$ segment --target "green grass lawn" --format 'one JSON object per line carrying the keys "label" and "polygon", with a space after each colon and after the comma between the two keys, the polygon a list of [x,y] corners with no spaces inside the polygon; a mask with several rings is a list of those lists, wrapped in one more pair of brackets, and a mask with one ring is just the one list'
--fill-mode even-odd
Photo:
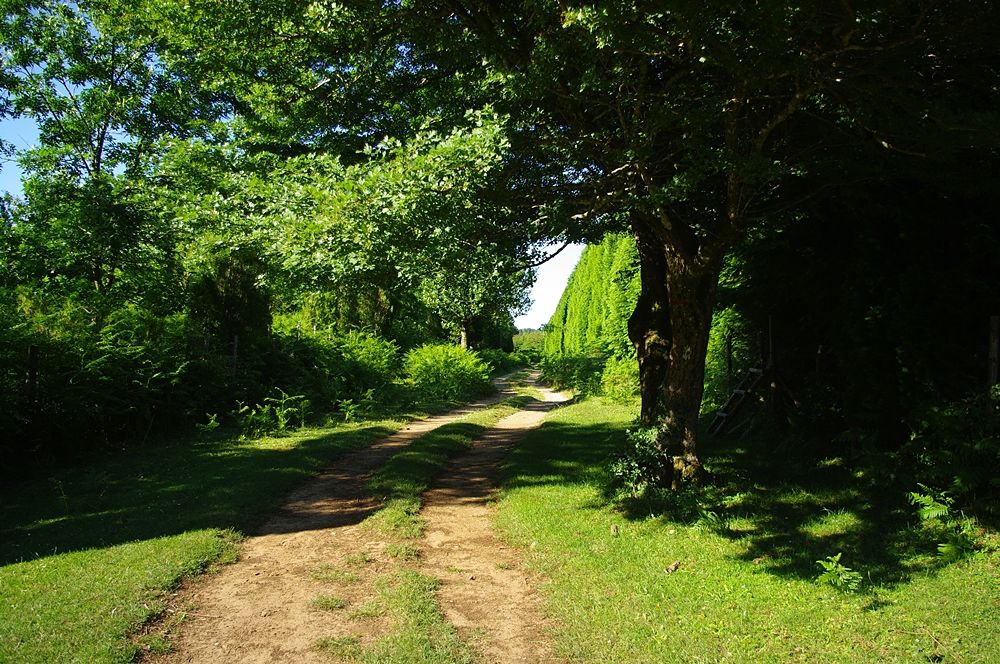
{"label": "green grass lawn", "polygon": [[290,436],[253,441],[176,444],[138,450],[120,457],[59,473],[46,479],[4,486],[0,491],[0,662],[129,662],[138,648],[127,637],[138,625],[161,610],[161,593],[182,578],[235,551],[236,533],[252,527],[294,487],[319,471],[345,451],[362,447],[400,427],[399,422],[389,420],[300,431]]}
{"label": "green grass lawn", "polygon": [[[652,502],[616,500],[607,465],[620,450],[635,409],[595,398],[556,411],[517,448],[509,463],[497,520],[504,535],[527,550],[531,564],[552,581],[546,587],[549,610],[560,620],[559,652],[574,662],[1000,662],[1000,577],[997,554],[979,554],[948,566],[938,561],[899,492],[886,490],[835,460],[807,463],[792,453],[706,439],[702,451],[718,482],[694,500],[689,496]],[[815,561],[842,551],[842,563],[862,574],[861,591],[847,594],[815,581],[821,570]]]}

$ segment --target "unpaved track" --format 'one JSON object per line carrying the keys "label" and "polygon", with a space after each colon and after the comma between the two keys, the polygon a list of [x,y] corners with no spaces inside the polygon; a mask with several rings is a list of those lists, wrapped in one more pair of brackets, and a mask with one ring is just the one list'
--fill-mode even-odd
{"label": "unpaved track", "polygon": [[[239,562],[190,583],[169,601],[168,615],[185,611],[188,618],[170,633],[174,651],[165,655],[147,655],[143,661],[216,663],[329,662],[330,658],[312,647],[319,637],[355,635],[367,641],[385,629],[379,620],[349,621],[343,613],[313,610],[309,602],[331,591],[330,584],[313,577],[318,567],[342,562],[348,554],[368,553],[374,561],[364,572],[371,577],[387,564],[379,544],[357,525],[376,509],[376,502],[364,497],[362,488],[370,473],[386,462],[390,456],[421,435],[510,395],[510,389],[502,382],[499,396],[447,414],[414,423],[367,448],[344,456],[336,466],[292,494],[285,505],[243,544]],[[548,405],[539,404],[504,419],[454,464],[437,488],[428,493],[426,570],[443,580],[441,595],[444,613],[460,627],[483,636],[475,641],[489,662],[550,662],[543,640],[535,595],[517,564],[516,556],[501,545],[490,530],[488,505],[484,505],[500,462],[513,443],[541,420]],[[356,585],[335,589],[351,605],[362,602],[371,586]],[[465,581],[455,578],[454,569],[469,570]]]}
{"label": "unpaved track", "polygon": [[555,662],[548,644],[546,628],[540,608],[540,598],[531,578],[522,568],[519,555],[497,539],[491,526],[493,511],[489,501],[494,492],[497,470],[511,449],[526,433],[540,424],[549,409],[564,398],[544,389],[545,400],[507,417],[475,443],[471,451],[455,459],[436,487],[425,494],[421,515],[427,523],[422,551],[423,571],[442,580],[438,595],[443,613],[473,644],[487,662],[529,664]]}

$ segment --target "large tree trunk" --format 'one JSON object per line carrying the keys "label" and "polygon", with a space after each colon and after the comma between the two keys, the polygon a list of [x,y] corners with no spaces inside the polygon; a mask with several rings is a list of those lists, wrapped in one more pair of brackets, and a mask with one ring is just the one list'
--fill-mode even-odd
{"label": "large tree trunk", "polygon": [[716,261],[706,264],[668,249],[664,252],[667,258],[666,282],[669,299],[670,321],[672,343],[669,353],[669,368],[662,386],[661,400],[663,416],[657,438],[658,445],[669,463],[661,477],[661,483],[676,489],[682,482],[699,480],[704,473],[697,453],[697,439],[700,409],[704,386],[705,363],[715,296],[719,275],[719,265]]}
{"label": "large tree trunk", "polygon": [[666,275],[667,263],[662,244],[654,238],[643,220],[633,211],[633,226],[640,262],[640,293],[634,310],[628,321],[628,334],[635,348],[639,367],[639,377],[641,401],[640,421],[647,426],[655,424],[659,412],[658,406],[663,385],[669,367],[671,343],[670,312]]}
{"label": "large tree trunk", "polygon": [[642,424],[658,426],[657,445],[665,461],[659,477],[661,485],[676,489],[685,481],[699,481],[703,473],[697,450],[699,415],[704,386],[705,362],[721,259],[707,260],[697,256],[697,252],[683,251],[671,244],[658,219],[633,211],[632,220],[640,262],[641,289],[635,310],[629,320],[629,336],[635,346],[640,369],[641,413]]}

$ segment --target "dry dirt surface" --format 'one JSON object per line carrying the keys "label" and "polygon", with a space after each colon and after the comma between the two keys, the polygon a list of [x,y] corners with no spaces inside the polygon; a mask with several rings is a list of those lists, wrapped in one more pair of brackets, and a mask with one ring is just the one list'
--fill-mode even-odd
{"label": "dry dirt surface", "polygon": [[[378,508],[361,490],[370,473],[419,436],[510,395],[510,388],[501,381],[499,396],[450,413],[414,423],[365,449],[345,455],[338,464],[291,495],[285,505],[242,545],[239,561],[189,582],[170,597],[163,623],[170,624],[172,615],[186,618],[168,631],[174,649],[163,655],[147,654],[142,661],[162,663],[193,662],[201,664],[233,663],[330,662],[331,658],[313,646],[320,637],[353,636],[365,646],[387,630],[384,617],[360,617],[348,609],[361,606],[373,593],[373,579],[391,565],[384,543],[358,524]],[[444,613],[481,654],[484,662],[552,662],[532,580],[523,570],[516,553],[501,544],[491,530],[489,500],[500,463],[519,438],[542,421],[545,411],[562,398],[543,389],[546,399],[502,420],[467,453],[455,459],[437,486],[426,494],[423,515],[427,522],[421,570],[442,580],[439,598]],[[347,603],[346,611],[321,611],[311,605],[318,596],[333,594]]]}
{"label": "dry dirt surface", "polygon": [[438,598],[444,615],[477,649],[486,663],[555,663],[547,638],[549,627],[542,617],[539,595],[533,577],[525,572],[518,553],[499,541],[492,530],[492,508],[489,502],[494,492],[497,471],[512,447],[529,431],[541,423],[547,410],[565,398],[543,389],[544,400],[505,418],[479,440],[469,452],[454,460],[435,488],[425,494],[421,516],[426,520],[425,536],[422,549],[423,571],[442,580]]}

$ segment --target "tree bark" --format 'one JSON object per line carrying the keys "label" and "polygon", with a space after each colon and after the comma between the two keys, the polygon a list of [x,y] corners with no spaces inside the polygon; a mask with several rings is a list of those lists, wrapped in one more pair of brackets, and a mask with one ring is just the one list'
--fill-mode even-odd
{"label": "tree bark", "polygon": [[653,237],[645,221],[633,212],[633,228],[639,256],[641,290],[634,310],[628,321],[628,335],[635,348],[638,362],[641,403],[640,420],[643,425],[650,426],[656,423],[661,391],[669,368],[671,344],[670,308],[667,287],[667,264],[662,244]]}
{"label": "tree bark", "polygon": [[705,364],[715,297],[722,259],[707,260],[694,251],[685,251],[672,244],[656,218],[633,212],[632,221],[640,262],[641,292],[628,325],[629,336],[635,347],[639,364],[641,403],[640,421],[646,426],[658,426],[657,445],[665,461],[659,479],[661,485],[675,489],[685,482],[701,480],[703,472],[697,450],[700,408],[704,387]]}
{"label": "tree bark", "polygon": [[661,477],[661,484],[676,489],[684,482],[700,480],[704,474],[697,452],[697,443],[700,408],[704,386],[705,364],[713,309],[720,268],[720,261],[703,262],[667,248],[665,252],[667,259],[666,282],[669,299],[671,342],[669,354],[669,366],[661,390],[663,417],[657,437],[658,446],[668,462]]}
{"label": "tree bark", "polygon": [[465,350],[469,349],[468,336],[468,322],[462,322],[460,326],[460,347]]}

